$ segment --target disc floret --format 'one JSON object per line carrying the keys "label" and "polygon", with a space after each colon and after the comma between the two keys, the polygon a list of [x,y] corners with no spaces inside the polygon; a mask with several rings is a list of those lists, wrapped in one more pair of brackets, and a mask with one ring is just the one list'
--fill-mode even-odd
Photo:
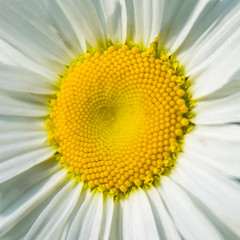
{"label": "disc floret", "polygon": [[49,132],[49,141],[56,146],[58,155],[62,165],[67,168],[70,175],[79,181],[83,181],[88,188],[115,196],[123,196],[140,187],[145,189],[157,183],[162,175],[167,175],[175,163],[177,155],[182,149],[183,136],[191,128],[192,106],[191,96],[189,92],[189,81],[173,57],[157,51],[153,44],[148,50],[131,43],[122,44],[112,44],[104,51],[93,50],[77,58],[67,69],[60,80],[60,89],[55,98],[51,102],[51,112],[47,124]]}

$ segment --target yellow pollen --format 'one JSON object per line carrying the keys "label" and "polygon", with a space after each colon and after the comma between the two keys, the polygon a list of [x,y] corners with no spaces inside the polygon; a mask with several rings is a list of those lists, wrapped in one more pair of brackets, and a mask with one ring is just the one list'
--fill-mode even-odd
{"label": "yellow pollen", "polygon": [[140,187],[145,189],[157,183],[162,175],[167,175],[175,163],[177,154],[181,151],[181,145],[184,135],[191,124],[190,120],[191,112],[188,85],[188,81],[172,56],[162,53],[158,56],[154,48],[144,49],[137,46],[115,44],[103,52],[88,53],[79,57],[66,70],[60,80],[60,89],[55,99],[51,101],[51,112],[46,124],[49,132],[49,142],[57,147],[57,154],[63,166],[67,168],[70,175],[83,182],[90,188],[114,196],[122,196]]}

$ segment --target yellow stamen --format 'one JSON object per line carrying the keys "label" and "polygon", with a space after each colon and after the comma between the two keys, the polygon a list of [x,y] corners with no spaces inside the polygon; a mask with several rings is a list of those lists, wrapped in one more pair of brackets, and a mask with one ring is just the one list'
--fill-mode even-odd
{"label": "yellow stamen", "polygon": [[171,57],[162,53],[156,58],[157,52],[152,48],[145,50],[141,49],[137,46],[115,44],[103,52],[88,53],[80,57],[69,66],[61,79],[60,89],[55,99],[51,101],[52,111],[46,124],[49,130],[49,141],[57,147],[61,162],[71,174],[87,184],[90,189],[94,189],[112,195],[122,196],[139,187],[147,188],[159,180],[160,175],[167,174],[175,162],[177,153],[181,150],[181,144],[184,133],[191,124],[188,115],[191,110],[189,106],[190,99],[186,99],[186,91],[185,84],[188,79],[179,71],[175,60]]}

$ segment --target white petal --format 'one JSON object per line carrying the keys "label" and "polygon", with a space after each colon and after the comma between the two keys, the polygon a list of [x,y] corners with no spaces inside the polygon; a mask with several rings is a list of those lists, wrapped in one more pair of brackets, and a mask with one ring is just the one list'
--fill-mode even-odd
{"label": "white petal", "polygon": [[159,239],[159,236],[156,224],[150,204],[148,199],[144,191],[139,189],[135,192],[131,193],[128,199],[124,200],[123,219],[123,239],[140,240]]}
{"label": "white petal", "polygon": [[[64,181],[66,181],[66,172],[63,170],[58,170],[58,172],[54,174],[53,173],[54,168],[46,169],[47,164],[35,168],[34,170],[40,170],[42,167],[45,168],[43,172],[36,172],[35,176],[32,169],[21,175],[1,185],[1,195],[2,199],[1,206],[1,210],[2,212],[0,218],[1,223],[0,230],[0,237],[7,236],[12,234],[16,234],[15,231],[20,228],[20,231],[26,231],[26,228],[32,224],[32,218],[37,217],[36,212],[38,212],[38,206],[40,211],[42,211],[42,203],[49,197],[53,194],[58,191]],[[12,188],[8,187],[12,186]]]}
{"label": "white petal", "polygon": [[239,122],[240,120],[240,94],[239,92],[220,99],[203,101],[197,102],[195,107],[194,110],[196,112],[196,116],[193,120],[195,124],[212,125]]}
{"label": "white petal", "polygon": [[110,1],[106,0],[101,0],[103,1],[97,1],[93,2],[98,12],[99,17],[101,20],[105,35],[107,39],[111,39],[111,41],[116,42],[125,43],[126,39],[127,28],[127,19],[125,1],[123,0],[117,1],[119,0],[114,0]]}
{"label": "white petal", "polygon": [[47,18],[41,17],[45,14],[39,15],[32,14],[36,11],[45,11],[40,4],[35,3],[35,7],[33,0],[31,3],[31,9],[27,9],[26,4],[22,4],[11,0],[6,3],[1,4],[1,38],[11,45],[23,52],[26,56],[34,57],[35,61],[43,65],[48,66],[57,70],[61,70],[62,69],[61,65],[68,63],[72,60],[67,51],[67,50],[62,41],[59,37],[53,30],[49,22],[47,22]]}
{"label": "white petal", "polygon": [[229,83],[224,84],[221,88],[212,93],[200,98],[199,101],[201,101],[212,100],[221,98],[229,96],[238,92],[240,88],[240,70],[234,74],[230,79],[229,77]]}
{"label": "white petal", "polygon": [[198,135],[200,138],[200,136],[206,138],[203,140],[202,138],[202,141],[206,140],[212,140],[217,141],[217,140],[226,142],[227,143],[233,145],[238,145],[240,140],[240,126],[236,124],[230,124],[230,125],[210,126],[196,126],[195,129],[194,134]]}
{"label": "white petal", "polygon": [[67,239],[90,239],[97,240],[98,238],[101,226],[102,217],[103,205],[103,197],[101,193],[95,193],[93,194],[88,191],[88,192],[84,201],[76,215],[73,221],[67,236]]}
{"label": "white petal", "polygon": [[159,34],[159,30],[161,27],[164,11],[164,1],[160,0],[154,0],[150,3],[152,3],[152,11],[151,22],[152,20],[151,32],[149,38],[148,44],[152,43]]}
{"label": "white petal", "polygon": [[181,238],[178,233],[176,228],[165,207],[162,201],[158,192],[155,187],[152,187],[146,191],[147,194],[151,205],[154,216],[156,221],[156,225],[158,226],[158,230],[160,237],[160,239],[173,240],[180,240]]}
{"label": "white petal", "polygon": [[212,53],[211,58],[207,59],[199,65],[199,67],[189,72],[190,77],[195,80],[192,86],[191,90],[193,94],[194,98],[200,98],[214,92],[233,80],[232,76],[238,72],[240,68],[240,64],[238,60],[239,59],[240,51],[239,41],[240,35],[240,29],[232,34],[231,33],[231,38],[227,39],[222,46],[217,49],[215,53]]}
{"label": "white petal", "polygon": [[68,19],[76,33],[79,41],[84,52],[85,52],[88,46],[96,48],[101,47],[106,48],[106,38],[104,32],[103,27],[97,13],[97,9],[94,6],[90,1],[81,1],[73,2],[69,0],[63,0],[58,1],[58,2],[62,10]]}
{"label": "white petal", "polygon": [[46,128],[43,124],[46,120],[43,118],[31,117],[27,117],[7,116],[1,116],[0,114],[0,130],[2,134],[11,133],[23,132],[34,131],[44,131],[47,129]]}
{"label": "white petal", "polygon": [[11,117],[6,116],[1,116],[0,119],[1,126],[0,129],[1,130],[0,137],[1,137],[0,144],[0,162],[9,159],[13,158],[22,154],[46,147],[49,147],[49,144],[45,143],[48,137],[46,129],[43,125],[43,119],[39,118]]}
{"label": "white petal", "polygon": [[[211,1],[200,1],[206,5],[201,14],[199,15],[191,29],[188,36],[185,39],[181,46],[177,50],[180,59],[185,63],[187,63],[187,70],[190,70],[197,66],[207,58],[220,47],[229,36],[230,38],[233,31],[231,31],[239,25],[232,23],[233,17],[233,13],[235,13],[235,18],[238,11],[239,0],[225,0],[223,1],[213,0]],[[187,26],[188,24],[188,16],[186,15],[181,17],[185,19]],[[175,20],[176,25],[175,28],[177,28],[178,23]],[[171,14],[169,17],[169,21],[171,21]],[[228,24],[230,28],[225,29]],[[179,31],[182,29],[180,26]],[[169,13],[167,11],[166,15]],[[198,50],[201,49],[201,51]]]}
{"label": "white petal", "polygon": [[[34,131],[35,130],[29,131],[17,131],[15,132],[10,129],[8,131],[0,132],[0,147],[2,144],[2,146],[6,147],[8,144],[17,143],[21,142],[21,141],[37,139],[44,139],[44,142],[47,138],[47,133],[46,129]],[[1,149],[3,148],[1,147],[0,148]]]}
{"label": "white petal", "polygon": [[181,63],[185,65],[187,74],[190,75],[194,83],[192,87],[192,91],[195,98],[199,98],[209,94],[217,90],[227,83],[231,81],[231,77],[239,70],[240,66],[238,59],[240,52],[239,40],[240,34],[240,29],[239,25],[240,19],[239,13],[240,7],[239,1],[228,1],[219,1],[215,4],[209,3],[209,5],[213,5],[212,9],[205,13],[196,25],[194,30],[188,37],[189,41],[185,43],[185,50],[182,48],[179,58]]}
{"label": "white petal", "polygon": [[62,234],[60,239],[62,240],[66,240],[70,230],[72,223],[73,223],[76,216],[76,215],[81,207],[86,198],[86,193],[90,191],[87,189],[82,188],[82,190],[77,201],[75,206],[68,218],[67,222],[65,224],[64,228],[62,230]]}
{"label": "white petal", "polygon": [[113,215],[114,205],[115,204],[113,198],[111,197],[106,197],[104,200],[103,212],[103,216],[101,230],[99,235],[99,239],[109,239],[111,228]]}
{"label": "white petal", "polygon": [[182,190],[167,177],[161,177],[161,185],[158,190],[162,197],[172,218],[175,223],[178,230],[180,232],[184,239],[207,239],[211,240],[218,239],[223,239],[221,236],[212,224],[200,211],[191,201],[187,194]]}
{"label": "white petal", "polygon": [[115,201],[114,204],[114,210],[112,220],[112,224],[110,234],[110,238],[108,239],[121,240],[123,239],[123,210],[124,200],[122,201]]}
{"label": "white petal", "polygon": [[41,213],[32,226],[25,237],[27,239],[50,239],[48,240],[55,239],[60,239],[63,229],[65,225],[75,206],[80,194],[82,188],[82,184],[78,184],[75,186],[74,180],[71,180],[56,194],[45,208],[43,212]]}
{"label": "white petal", "polygon": [[[174,21],[178,24],[173,24],[173,28],[170,28],[170,33],[167,37],[171,37],[170,41],[168,41],[167,45],[169,45],[173,40],[170,50],[171,52],[175,52],[179,51],[180,46],[184,42],[191,31],[195,26],[197,20],[203,16],[205,12],[209,11],[214,1],[210,2],[206,1],[195,1],[197,2],[190,1],[186,1],[184,2],[185,6],[181,6],[180,11],[177,12],[177,16],[174,16]],[[179,32],[174,39],[173,37],[176,33],[178,30]],[[183,25],[181,28],[178,23],[182,23]]]}
{"label": "white petal", "polygon": [[[186,158],[183,154],[182,157],[178,159],[178,163],[172,172],[170,177],[179,185],[186,190],[200,202],[204,206],[205,214],[210,216],[212,214],[222,223],[223,227],[225,226],[230,229],[236,234],[240,237],[240,230],[239,226],[240,218],[240,208],[239,204],[240,194],[240,189],[238,185],[212,170],[205,166],[192,161]],[[224,234],[221,228],[218,229]]]}
{"label": "white petal", "polygon": [[[0,50],[5,56],[5,58],[9,59],[9,60],[2,62],[7,64],[11,63],[12,64],[10,65],[21,66],[29,70],[37,73],[45,77],[50,79],[52,78],[54,79],[58,79],[57,72],[59,71],[54,71],[54,69],[46,67],[36,62],[34,57],[28,56],[23,52],[20,51],[20,49],[17,49],[12,46],[6,42],[0,39]],[[58,72],[63,72],[63,70],[62,70]]]}
{"label": "white petal", "polygon": [[163,1],[153,1],[135,0],[130,1],[126,1],[127,13],[127,39],[132,41],[136,43],[142,43],[143,45],[148,47],[149,45],[154,39],[158,35],[161,23],[162,14],[163,8]]}
{"label": "white petal", "polygon": [[165,2],[162,21],[159,38],[159,45],[165,47],[170,53],[174,53],[177,57],[180,63],[184,65],[187,75],[189,75],[194,83],[191,89],[195,98],[200,98],[215,91],[232,80],[231,78],[240,67],[238,59],[240,52],[239,41],[240,33],[240,29],[239,25],[240,19],[239,11],[240,7],[239,1],[235,0],[217,1],[219,0],[205,1],[192,1],[186,0],[181,2],[174,0],[169,0]]}
{"label": "white petal", "polygon": [[14,91],[19,92],[24,92],[42,94],[52,94],[56,93],[56,89],[54,89],[54,85],[50,83],[53,81],[49,80],[40,75],[24,69],[23,68],[5,65],[0,64],[0,88],[2,89]]}
{"label": "white petal", "polygon": [[128,27],[127,34],[127,39],[131,39],[136,43],[141,43],[145,45],[146,47],[148,44],[149,37],[151,30],[151,26],[152,22],[150,17],[152,12],[151,4],[148,4],[151,2],[147,2],[142,0],[134,0],[130,1],[126,1],[127,9],[127,17],[128,21],[127,23]]}
{"label": "white petal", "polygon": [[4,182],[13,177],[25,171],[35,165],[48,159],[54,154],[55,150],[47,145],[45,144],[41,144],[41,145],[37,147],[35,146],[30,150],[25,153],[20,154],[16,154],[16,156],[11,158],[5,159],[5,161],[0,162],[0,183]]}
{"label": "white petal", "polygon": [[[9,65],[16,66],[16,62],[15,64],[14,62],[4,51],[0,51],[0,63],[3,64]],[[3,48],[2,43],[3,42],[0,38],[0,49],[1,49]]]}
{"label": "white petal", "polygon": [[[2,212],[6,209],[17,200],[36,185],[45,179],[46,179],[59,170],[59,166],[52,160],[48,160],[31,168],[31,170],[25,172],[15,177],[0,185],[0,189],[2,200],[0,207],[0,212]],[[31,181],[28,180],[31,179]]]}
{"label": "white petal", "polygon": [[81,47],[77,37],[77,33],[74,30],[71,24],[64,13],[61,9],[57,1],[58,0],[44,0],[47,12],[47,18],[56,33],[60,38],[72,59],[75,59],[79,54],[83,53],[83,51]]}
{"label": "white petal", "polygon": [[0,93],[0,103],[1,101],[0,110],[0,114],[6,115],[17,116],[31,116],[35,117],[46,116],[49,112],[48,105],[47,107],[48,98],[45,96],[38,95],[29,93],[20,93],[14,92],[14,93],[7,90],[1,90]]}
{"label": "white petal", "polygon": [[207,165],[218,171],[226,176],[240,178],[240,147],[239,149],[240,141],[240,125],[222,125],[220,126],[196,126],[193,132],[185,137],[184,144],[184,148],[186,156],[193,161],[197,161]]}
{"label": "white petal", "polygon": [[37,164],[49,158],[53,155],[55,151],[46,141],[48,137],[46,127],[42,125],[45,119],[39,118],[15,117],[4,116],[0,116],[0,178],[0,182],[5,181],[15,176]]}
{"label": "white petal", "polygon": [[11,143],[1,144],[0,147],[0,153],[1,153],[0,157],[1,161],[12,158],[14,157],[30,151],[36,149],[49,146],[50,145],[46,144],[46,137],[39,137],[35,138],[29,137],[26,136],[26,139],[22,139],[22,141],[15,141],[17,142],[12,141]]}
{"label": "white petal", "polygon": [[161,25],[160,30],[159,41],[159,45],[164,47],[166,49],[171,53],[177,50],[177,49],[185,39],[192,27],[193,27],[194,23],[206,6],[207,2],[205,1],[195,1],[185,0],[181,1],[175,0],[165,0],[164,3],[163,16]]}

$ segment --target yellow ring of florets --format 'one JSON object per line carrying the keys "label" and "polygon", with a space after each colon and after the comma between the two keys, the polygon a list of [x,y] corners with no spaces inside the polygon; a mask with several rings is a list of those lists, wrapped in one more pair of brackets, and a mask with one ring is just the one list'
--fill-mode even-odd
{"label": "yellow ring of florets", "polygon": [[60,161],[76,179],[85,182],[88,187],[114,196],[121,196],[139,187],[146,188],[159,181],[160,175],[166,175],[175,164],[176,156],[181,150],[181,144],[183,140],[183,136],[189,129],[191,125],[190,120],[192,116],[190,95],[188,90],[189,84],[173,57],[162,53],[158,57],[154,47],[146,49],[130,44],[116,44],[110,46],[103,52],[96,51],[82,55],[69,66],[60,80],[60,89],[55,99],[51,101],[51,112],[47,124],[49,131],[49,142],[57,146],[57,154]]}

